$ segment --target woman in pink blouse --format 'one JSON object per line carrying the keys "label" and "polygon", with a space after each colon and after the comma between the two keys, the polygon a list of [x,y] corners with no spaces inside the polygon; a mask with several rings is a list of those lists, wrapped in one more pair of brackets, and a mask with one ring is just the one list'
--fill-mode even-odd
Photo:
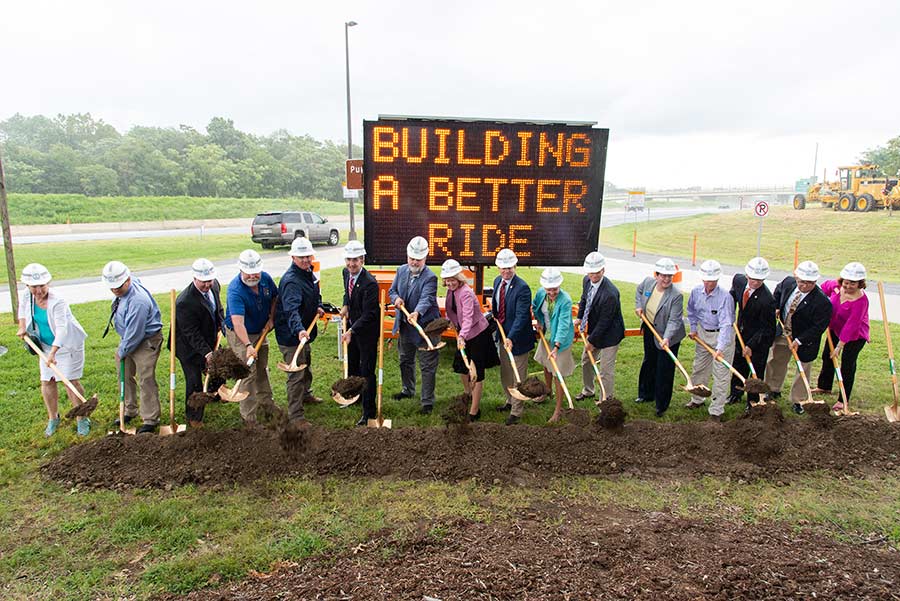
{"label": "woman in pink blouse", "polygon": [[456,260],[450,259],[443,263],[441,270],[441,277],[447,290],[445,307],[447,316],[457,331],[457,347],[466,352],[468,358],[475,366],[477,377],[473,383],[470,379],[460,351],[454,357],[453,370],[460,375],[466,394],[471,395],[471,402],[468,418],[470,422],[480,418],[480,402],[482,394],[485,369],[498,365],[499,361],[488,324],[474,291],[468,286],[460,264]]}
{"label": "woman in pink blouse", "polygon": [[[830,298],[833,308],[829,329],[836,346],[833,355],[827,344],[823,345],[822,366],[814,393],[831,393],[834,376],[834,359],[840,356],[840,367],[848,400],[853,387],[858,355],[869,338],[868,299],[864,291],[866,287],[866,269],[861,263],[853,262],[845,266],[837,280],[829,280],[822,283],[822,291]],[[844,408],[840,400],[834,407],[836,411]]]}

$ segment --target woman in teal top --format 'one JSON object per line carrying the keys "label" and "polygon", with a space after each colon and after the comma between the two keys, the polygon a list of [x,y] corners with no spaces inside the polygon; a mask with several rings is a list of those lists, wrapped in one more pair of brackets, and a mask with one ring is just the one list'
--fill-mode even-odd
{"label": "woman in teal top", "polygon": [[46,306],[42,307],[36,302],[34,306],[34,322],[37,326],[40,340],[43,346],[48,347],[52,346],[54,339],[54,335],[49,324]]}
{"label": "woman in teal top", "polygon": [[[575,364],[572,353],[574,333],[571,296],[560,288],[564,278],[557,268],[551,267],[544,270],[540,279],[541,287],[536,293],[532,305],[537,327],[543,331],[551,351],[549,357],[543,345],[539,344],[534,359],[544,367],[544,377],[549,389],[554,378],[553,368],[550,359],[552,355],[563,377],[569,377],[575,370]],[[556,380],[556,404],[554,412],[548,422],[556,423],[560,417],[562,400],[564,395],[560,382]]]}

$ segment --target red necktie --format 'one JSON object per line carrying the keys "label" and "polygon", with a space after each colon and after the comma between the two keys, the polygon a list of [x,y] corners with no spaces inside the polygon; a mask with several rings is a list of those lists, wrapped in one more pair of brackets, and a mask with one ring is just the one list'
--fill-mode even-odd
{"label": "red necktie", "polygon": [[742,310],[745,307],[748,300],[751,294],[751,291],[748,287],[744,292],[743,294],[741,306]]}
{"label": "red necktie", "polygon": [[355,277],[351,276],[348,283],[348,297],[352,296],[352,292],[354,287],[355,279]]}
{"label": "red necktie", "polygon": [[504,279],[501,284],[499,295],[499,306],[497,314],[499,322],[502,324],[505,323],[505,296],[507,283]]}

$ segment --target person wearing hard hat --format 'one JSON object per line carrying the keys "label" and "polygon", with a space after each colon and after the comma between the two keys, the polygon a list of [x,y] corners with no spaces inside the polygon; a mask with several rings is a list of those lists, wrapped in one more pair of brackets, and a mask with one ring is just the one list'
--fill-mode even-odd
{"label": "person wearing hard hat", "polygon": [[250,374],[242,380],[242,391],[249,393],[240,403],[240,412],[245,424],[252,426],[257,422],[257,410],[260,405],[270,406],[274,404],[273,395],[268,376],[268,341],[263,339],[258,351],[254,348],[260,338],[273,328],[278,292],[277,287],[272,277],[264,271],[262,258],[254,249],[248,249],[241,252],[238,259],[239,272],[228,285],[225,323],[227,343],[239,359],[245,363],[252,357],[255,361],[249,366]]}
{"label": "person wearing hard hat", "polygon": [[[701,263],[700,272],[702,283],[693,288],[687,304],[687,313],[690,329],[689,337],[693,340],[700,339],[715,350],[714,356],[697,342],[691,380],[694,385],[706,384],[712,371],[713,378],[712,395],[708,411],[710,421],[722,421],[725,406],[728,400],[731,377],[731,372],[719,359],[733,358],[735,341],[733,328],[734,316],[734,301],[729,293],[717,284],[722,274],[722,268],[718,261],[708,260]],[[689,410],[704,406],[704,398],[694,395],[686,405]]]}
{"label": "person wearing hard hat", "polygon": [[340,315],[347,318],[348,329],[342,334],[342,342],[348,343],[348,371],[350,376],[364,377],[368,383],[362,395],[362,415],[355,425],[366,426],[368,419],[376,419],[376,395],[377,391],[375,373],[380,332],[379,287],[376,279],[364,267],[366,251],[361,241],[352,240],[344,248],[343,255],[345,262],[345,267],[342,273],[343,283],[343,304]]}
{"label": "person wearing hard hat", "polygon": [[[179,360],[185,377],[185,415],[191,428],[199,428],[203,426],[204,407],[192,407],[188,401],[191,395],[203,391],[203,375],[207,370],[219,334],[224,332],[224,314],[220,296],[220,284],[217,279],[217,272],[212,262],[204,258],[198,258],[192,265],[192,281],[178,296],[175,303],[176,317],[176,356]],[[219,381],[211,381],[208,390],[214,391],[225,382]]]}
{"label": "person wearing hard hat", "polygon": [[[746,264],[744,274],[737,273],[733,277],[730,292],[733,301],[737,306],[737,316],[735,323],[744,343],[744,349],[736,344],[732,361],[733,367],[746,378],[750,373],[748,361],[752,364],[758,378],[764,378],[767,356],[775,337],[775,301],[764,280],[771,274],[768,262],[763,257],[755,257]],[[739,378],[731,376],[731,389],[728,404],[738,403],[743,398],[743,384]],[[759,402],[759,393],[747,393],[748,405]]]}
{"label": "person wearing hard hat", "polygon": [[[57,376],[50,366],[54,364],[84,397],[84,389],[80,381],[83,375],[84,359],[84,342],[87,335],[64,299],[53,292],[50,287],[51,275],[45,266],[33,262],[25,267],[20,279],[27,287],[20,297],[18,308],[18,330],[15,335],[24,340],[27,335],[42,350],[47,360],[39,362],[41,393],[48,416],[48,422],[43,435],[49,437],[55,433],[60,423],[58,408],[59,394]],[[92,422],[86,417],[79,417],[77,423],[77,431],[80,436],[88,436]],[[77,406],[80,402],[74,393],[66,386],[66,393],[73,406]],[[30,346],[25,347],[34,354]]]}
{"label": "person wearing hard hat", "polygon": [[[854,383],[858,355],[866,343],[870,340],[868,311],[869,303],[865,292],[867,275],[865,267],[860,262],[851,262],[842,269],[838,280],[826,280],[821,286],[823,293],[830,299],[832,306],[832,314],[829,326],[835,347],[833,354],[827,345],[823,345],[822,366],[814,394],[824,394],[831,393],[834,379],[834,360],[840,357],[839,363],[846,396],[850,398]],[[843,410],[843,403],[841,399],[832,407],[836,411]]]}
{"label": "person wearing hard hat", "polygon": [[285,362],[290,364],[301,342],[307,340],[297,358],[297,365],[306,364],[307,368],[299,371],[288,372],[286,383],[289,419],[293,421],[305,420],[304,403],[309,403],[313,397],[309,393],[312,383],[311,358],[311,343],[316,339],[318,331],[317,325],[313,325],[308,335],[307,328],[324,314],[321,296],[312,265],[314,251],[311,243],[306,237],[298,237],[293,240],[289,253],[292,263],[279,282],[274,324],[276,339]]}
{"label": "person wearing hard hat", "polygon": [[[107,335],[112,324],[121,339],[115,354],[116,364],[124,360],[124,422],[128,423],[140,412],[142,424],[136,433],[153,433],[158,424],[160,416],[159,387],[156,378],[156,367],[163,343],[161,314],[158,305],[153,297],[137,278],[133,278],[129,269],[120,261],[111,261],[104,266],[100,281],[110,289],[115,297],[112,305],[110,318],[102,337]],[[138,400],[136,379],[140,384],[140,404]],[[119,428],[117,419],[114,427]]]}
{"label": "person wearing hard hat", "polygon": [[494,318],[503,328],[506,335],[505,350],[499,332],[494,335],[500,362],[502,388],[506,397],[505,403],[498,410],[509,410],[512,417],[520,418],[524,410],[524,403],[509,394],[508,389],[517,385],[513,368],[506,350],[511,351],[520,377],[528,372],[529,355],[535,345],[535,337],[532,325],[531,307],[532,297],[530,288],[526,282],[516,274],[517,257],[511,249],[503,248],[496,256],[495,263],[501,273],[494,279],[491,312]]}
{"label": "person wearing hard hat", "polygon": [[[398,268],[389,291],[390,300],[397,308],[393,329],[395,335],[399,332],[397,340],[402,386],[401,390],[392,396],[396,400],[415,397],[416,391],[416,374],[415,369],[417,356],[422,377],[421,404],[420,413],[429,414],[433,411],[436,374],[440,356],[438,352],[418,349],[427,345],[412,323],[418,323],[422,328],[441,316],[437,301],[437,277],[425,264],[429,249],[427,241],[422,236],[416,236],[407,244],[407,263]],[[409,323],[400,308],[405,307],[410,314]]]}
{"label": "person wearing hard hat", "polygon": [[[481,417],[480,403],[483,391],[483,382],[486,369],[499,365],[496,347],[492,339],[488,322],[481,310],[481,305],[475,293],[469,286],[460,263],[454,259],[448,259],[442,264],[440,277],[447,290],[445,307],[447,318],[456,330],[457,334],[456,341],[458,350],[454,357],[453,371],[459,374],[466,394],[471,396],[470,406],[467,416],[469,422],[477,421]],[[468,368],[462,356],[464,351],[468,359],[474,365],[476,374],[474,381],[470,377]]]}
{"label": "person wearing hard hat", "polygon": [[582,282],[582,291],[575,326],[583,332],[587,342],[581,356],[582,378],[582,388],[575,400],[589,399],[595,397],[595,374],[590,355],[599,363],[600,376],[608,398],[614,396],[615,388],[614,378],[616,357],[620,342],[624,339],[625,331],[619,292],[615,285],[605,276],[605,257],[600,253],[595,251],[588,254],[584,260],[583,269],[585,275]]}
{"label": "person wearing hard hat", "polygon": [[[780,322],[776,326],[776,337],[768,356],[765,381],[770,390],[769,398],[778,399],[792,356],[787,340],[789,336],[808,380],[812,363],[818,355],[822,336],[830,322],[833,309],[831,303],[816,283],[820,276],[818,265],[811,261],[803,261],[797,267],[793,276],[788,276],[777,285],[773,295],[776,307],[776,315]],[[804,413],[801,402],[807,399],[807,391],[798,370],[790,391],[790,397],[793,409],[798,414]]]}
{"label": "person wearing hard hat", "polygon": [[666,348],[677,357],[681,342],[685,336],[685,330],[683,322],[683,293],[671,283],[678,270],[674,262],[668,258],[661,258],[656,263],[653,277],[646,278],[637,286],[635,296],[635,313],[639,316],[643,315],[654,327],[662,339],[662,343],[658,342],[652,332],[642,323],[644,356],[639,375],[637,403],[655,402],[656,416],[661,417],[669,407],[671,401],[674,379],[675,365],[666,352]]}
{"label": "person wearing hard hat", "polygon": [[[574,372],[575,366],[571,348],[574,338],[574,328],[572,316],[572,298],[561,287],[563,280],[562,274],[557,267],[548,267],[542,273],[540,280],[541,288],[535,293],[532,308],[538,328],[543,331],[550,350],[549,356],[542,343],[538,346],[534,359],[544,367],[544,376],[548,389],[552,389],[551,382],[554,378],[554,368],[550,358],[554,360],[562,376],[567,377]],[[555,423],[559,421],[564,393],[561,383],[556,378],[556,407],[547,423]],[[509,420],[519,421],[515,416],[510,415]]]}

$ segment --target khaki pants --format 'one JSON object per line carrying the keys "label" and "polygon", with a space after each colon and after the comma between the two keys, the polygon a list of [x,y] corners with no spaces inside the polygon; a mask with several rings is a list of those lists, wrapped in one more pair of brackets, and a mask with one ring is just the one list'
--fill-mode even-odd
{"label": "khaki pants", "polygon": [[[614,397],[615,387],[614,379],[615,371],[615,364],[619,345],[596,349],[592,353],[598,364],[600,375],[606,394],[606,398]],[[583,386],[581,394],[591,396],[595,395],[595,373],[586,350],[583,350],[581,359]]]}
{"label": "khaki pants", "polygon": [[[298,352],[297,365],[307,365],[306,369],[294,372],[288,372],[286,385],[289,416],[291,420],[304,419],[304,400],[311,388],[312,379],[311,368],[311,353],[310,344],[308,343]],[[298,345],[286,346],[278,344],[286,364],[290,365]]]}
{"label": "khaki pants", "polygon": [[140,383],[140,416],[145,425],[158,425],[160,417],[159,389],[156,379],[155,370],[161,350],[163,336],[161,331],[144,339],[133,352],[124,358],[124,378],[125,416],[135,416],[139,413],[138,405],[137,384]]}
{"label": "khaki pants", "polygon": [[[789,364],[793,362],[792,354],[785,338],[781,336],[776,338],[775,342],[770,350],[768,362],[766,366],[765,382],[773,392],[780,392],[786,378]],[[808,396],[806,388],[798,371],[792,383],[790,394],[791,403],[799,403],[807,400]],[[811,362],[800,362],[808,380],[811,373]]]}
{"label": "khaki pants", "polygon": [[[716,416],[722,415],[729,395],[731,372],[722,362],[715,360],[713,355],[700,345],[696,344],[695,358],[693,364],[692,383],[696,385],[707,384],[711,372],[713,377],[712,396],[710,400],[709,414]],[[710,332],[698,326],[697,334],[706,344],[715,349],[718,342],[719,332]],[[730,336],[729,343],[723,351],[723,357],[727,360],[733,357],[734,351],[734,336]],[[697,405],[705,403],[702,397],[692,396],[692,402]]]}
{"label": "khaki pants", "polygon": [[[502,344],[497,344],[497,348],[500,361],[501,375],[501,381],[503,388],[503,392],[506,396],[506,403],[511,405],[511,415],[520,417],[524,411],[524,402],[513,398],[508,392],[508,388],[517,386],[516,381],[512,365],[509,360],[509,356]],[[521,380],[524,380],[527,376],[528,370],[529,354],[525,353],[514,357],[515,365]]]}
{"label": "khaki pants", "polygon": [[[265,340],[259,350],[258,356],[251,367],[249,376],[242,381],[241,390],[249,393],[247,397],[240,402],[240,411],[242,418],[246,421],[255,421],[257,407],[261,404],[270,405],[274,404],[272,391],[268,377],[268,344]],[[226,329],[226,336],[229,346],[242,361],[247,362],[247,349],[232,329]],[[250,342],[254,344],[258,341],[260,334],[249,334]]]}

